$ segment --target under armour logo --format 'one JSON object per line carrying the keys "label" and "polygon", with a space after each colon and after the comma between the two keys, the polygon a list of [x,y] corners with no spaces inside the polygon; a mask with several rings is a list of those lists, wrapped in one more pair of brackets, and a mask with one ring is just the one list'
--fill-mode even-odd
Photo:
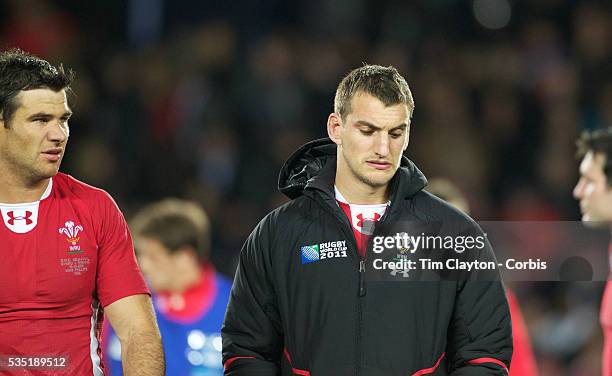
{"label": "under armour logo", "polygon": [[16,220],[24,220],[27,226],[33,223],[33,221],[29,218],[33,215],[31,211],[25,211],[25,216],[15,216],[14,211],[8,211],[7,214],[9,218],[8,223],[8,224],[13,225],[14,225]]}
{"label": "under armour logo", "polygon": [[364,218],[362,213],[361,215],[361,213],[356,216],[359,220],[356,225],[358,227],[363,227],[363,222],[366,221],[378,221],[381,217],[382,216],[378,213],[374,213],[374,217],[372,218]]}
{"label": "under armour logo", "polygon": [[395,276],[398,274],[403,274],[401,275],[405,278],[409,278],[409,270],[407,269],[392,269],[392,272],[391,270],[390,275]]}

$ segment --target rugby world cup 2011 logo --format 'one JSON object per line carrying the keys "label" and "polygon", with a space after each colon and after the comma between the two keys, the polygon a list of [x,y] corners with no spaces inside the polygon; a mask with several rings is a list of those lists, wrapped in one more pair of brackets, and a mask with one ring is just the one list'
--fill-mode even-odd
{"label": "rugby world cup 2011 logo", "polygon": [[316,245],[311,245],[303,246],[300,248],[301,252],[301,258],[302,264],[307,264],[312,262],[319,261],[320,257],[319,250],[320,252],[319,244],[314,244]]}
{"label": "rugby world cup 2011 logo", "polygon": [[80,239],[78,233],[83,231],[83,227],[80,225],[76,225],[71,221],[65,221],[65,227],[59,228],[59,233],[66,235],[66,241],[70,243],[68,254],[82,253],[83,252],[78,244]]}

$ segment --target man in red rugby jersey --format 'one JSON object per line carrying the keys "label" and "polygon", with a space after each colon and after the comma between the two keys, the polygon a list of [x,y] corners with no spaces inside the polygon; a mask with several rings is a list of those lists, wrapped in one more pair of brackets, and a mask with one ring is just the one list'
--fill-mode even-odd
{"label": "man in red rugby jersey", "polygon": [[0,228],[0,375],[105,375],[104,366],[100,356],[99,335],[104,313],[116,331],[122,343],[125,375],[164,375],[164,359],[161,341],[148,291],[136,262],[130,234],[122,214],[113,200],[107,193],[59,172],[69,135],[68,121],[72,113],[65,97],[73,78],[72,72],[19,50],[0,52],[0,210],[2,218]]}
{"label": "man in red rugby jersey", "polygon": [[[573,192],[575,198],[579,200],[582,214],[582,221],[588,226],[607,226],[612,232],[612,127],[607,129],[590,132],[585,132],[578,141],[579,155],[582,159],[580,166],[580,178]],[[602,376],[612,376],[612,278],[608,277],[600,312],[600,320],[604,334],[604,347],[602,359]],[[612,242],[609,247],[610,265],[612,269]]]}

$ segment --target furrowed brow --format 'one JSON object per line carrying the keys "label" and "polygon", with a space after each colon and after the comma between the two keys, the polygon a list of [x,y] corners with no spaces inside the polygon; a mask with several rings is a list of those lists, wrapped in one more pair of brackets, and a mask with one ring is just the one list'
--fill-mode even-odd
{"label": "furrowed brow", "polygon": [[359,120],[354,123],[358,126],[364,126],[369,128],[373,130],[381,130],[382,128],[375,125],[369,122],[363,120]]}
{"label": "furrowed brow", "polygon": [[407,124],[405,123],[403,123],[391,129],[390,132],[392,132],[398,130],[405,130],[407,128]]}
{"label": "furrowed brow", "polygon": [[51,118],[52,116],[52,115],[48,113],[39,112],[34,114],[33,114],[28,117],[27,120],[33,120],[39,118]]}
{"label": "furrowed brow", "polygon": [[[359,120],[354,123],[358,126],[364,126],[369,128],[373,130],[382,130],[383,128],[377,126],[369,122],[363,120]],[[403,123],[389,130],[389,132],[408,129],[407,128],[407,123]]]}
{"label": "furrowed brow", "polygon": [[[40,118],[49,119],[54,117],[55,116],[49,113],[39,112],[29,116],[27,119],[29,121]],[[59,117],[63,119],[65,118],[69,118],[73,115],[72,111],[66,111]]]}

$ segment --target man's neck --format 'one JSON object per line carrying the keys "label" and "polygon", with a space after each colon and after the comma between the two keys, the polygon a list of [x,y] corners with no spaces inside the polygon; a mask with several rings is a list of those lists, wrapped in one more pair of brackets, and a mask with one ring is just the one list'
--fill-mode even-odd
{"label": "man's neck", "polygon": [[388,202],[388,185],[379,187],[372,187],[362,182],[355,183],[355,182],[350,183],[341,178],[336,175],[335,185],[345,199],[351,204],[360,204],[367,205],[382,204]]}
{"label": "man's neck", "polygon": [[1,174],[0,183],[0,203],[13,204],[33,202],[40,200],[49,184],[50,178],[29,182],[22,179],[18,178],[11,174]]}

